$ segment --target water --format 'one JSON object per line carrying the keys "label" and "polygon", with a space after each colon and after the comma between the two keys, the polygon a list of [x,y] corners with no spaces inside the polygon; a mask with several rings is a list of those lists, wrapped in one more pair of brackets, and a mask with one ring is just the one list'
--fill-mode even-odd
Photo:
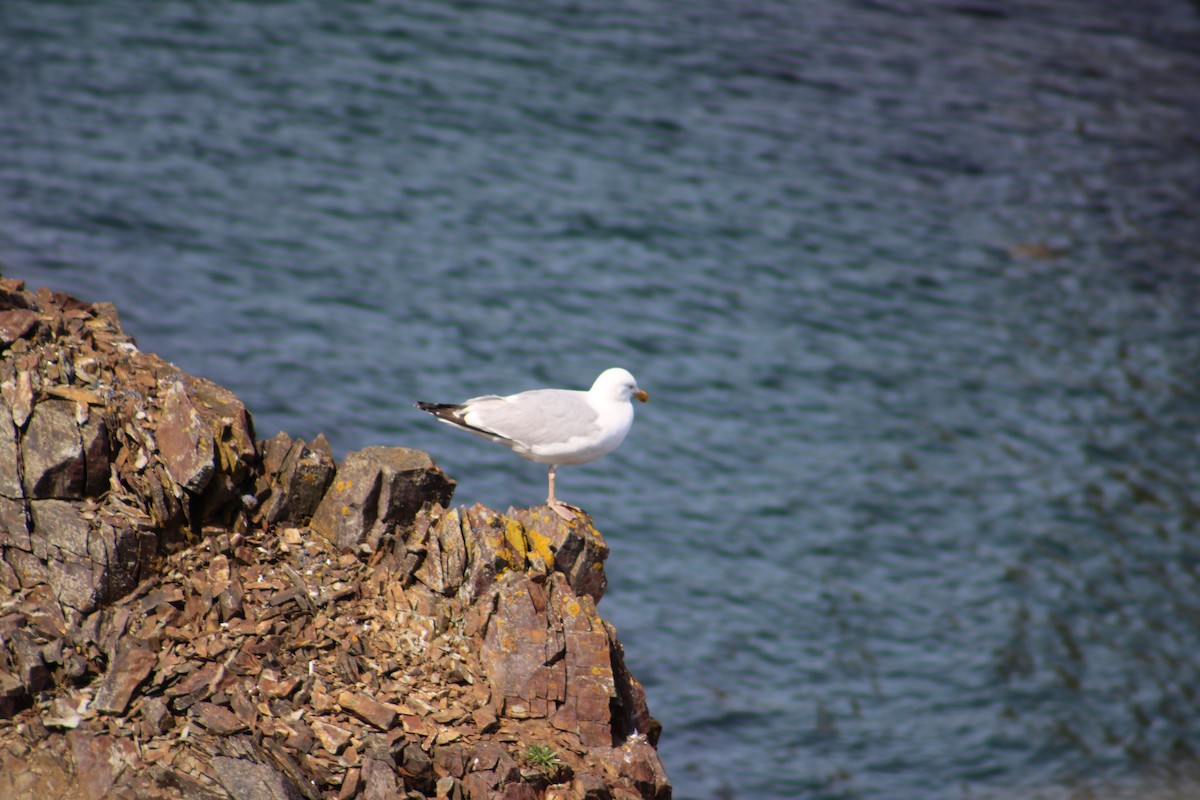
{"label": "water", "polygon": [[1198,385],[1200,17],[1184,0],[971,2],[887,0],[658,4],[635,0],[614,3],[64,2],[9,0],[0,7],[0,251],[5,275],[115,303],[141,346],[235,390],[254,411],[260,436],[325,432],[339,452],[382,443],[426,448],[459,482],[458,501],[527,505],[545,496],[543,469],[433,423],[410,403],[554,385],[585,387],[605,366],[627,366],[651,394],[623,448],[600,462],[559,472],[559,494],[593,512],[613,548],[603,613],[614,622],[665,730],[660,749],[680,798],[1000,798],[1145,795],[1194,769],[1200,664]]}

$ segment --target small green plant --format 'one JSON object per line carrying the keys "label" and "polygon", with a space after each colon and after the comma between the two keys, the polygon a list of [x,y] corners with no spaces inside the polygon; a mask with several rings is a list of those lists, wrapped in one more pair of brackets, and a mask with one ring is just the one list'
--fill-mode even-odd
{"label": "small green plant", "polygon": [[562,763],[558,756],[558,752],[548,745],[540,744],[530,744],[523,753],[523,759],[527,765],[545,772],[554,772]]}

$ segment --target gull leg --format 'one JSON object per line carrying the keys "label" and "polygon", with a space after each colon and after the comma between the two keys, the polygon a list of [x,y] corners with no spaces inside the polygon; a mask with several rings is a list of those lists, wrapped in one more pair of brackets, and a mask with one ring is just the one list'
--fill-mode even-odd
{"label": "gull leg", "polygon": [[549,490],[547,505],[561,517],[567,521],[575,520],[577,509],[555,498],[555,477],[556,465],[550,465],[548,474]]}

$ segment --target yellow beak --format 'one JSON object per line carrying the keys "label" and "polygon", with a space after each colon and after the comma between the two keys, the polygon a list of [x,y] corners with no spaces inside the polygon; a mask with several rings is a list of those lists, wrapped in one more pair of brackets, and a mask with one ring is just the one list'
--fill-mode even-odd
{"label": "yellow beak", "polygon": [[644,391],[639,389],[638,391],[634,392],[632,396],[636,398],[643,403],[648,402],[649,398],[649,394]]}

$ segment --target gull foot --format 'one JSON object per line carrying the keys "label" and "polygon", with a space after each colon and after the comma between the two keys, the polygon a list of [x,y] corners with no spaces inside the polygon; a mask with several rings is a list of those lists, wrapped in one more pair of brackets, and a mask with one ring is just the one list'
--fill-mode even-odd
{"label": "gull foot", "polygon": [[546,504],[563,519],[569,521],[576,519],[578,515],[582,514],[582,510],[576,507],[556,499],[548,499]]}

